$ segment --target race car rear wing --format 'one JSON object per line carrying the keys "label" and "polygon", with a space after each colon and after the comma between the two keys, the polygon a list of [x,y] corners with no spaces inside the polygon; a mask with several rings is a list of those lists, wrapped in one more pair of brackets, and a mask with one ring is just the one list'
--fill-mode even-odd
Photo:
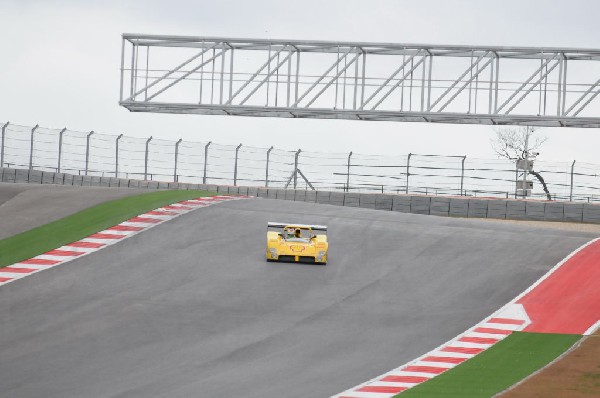
{"label": "race car rear wing", "polygon": [[268,222],[268,228],[278,228],[291,227],[310,228],[314,231],[327,231],[327,226],[323,225],[312,225],[300,224],[288,223],[272,222]]}

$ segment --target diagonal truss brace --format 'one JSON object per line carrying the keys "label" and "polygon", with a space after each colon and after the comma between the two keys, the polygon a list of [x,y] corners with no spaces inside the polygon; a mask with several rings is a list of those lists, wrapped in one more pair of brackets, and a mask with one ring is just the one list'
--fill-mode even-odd
{"label": "diagonal truss brace", "polygon": [[[599,79],[578,99],[574,102],[572,106],[565,112],[564,112],[563,116],[566,116],[570,112],[595,88],[600,84],[600,79]],[[600,89],[598,89],[579,109],[570,116],[577,116],[594,98],[600,94]]]}
{"label": "diagonal truss brace", "polygon": [[236,97],[250,84],[251,84],[258,75],[282,52],[290,46],[286,45],[280,49],[273,54],[251,77],[236,91],[226,103],[226,105],[230,105],[234,99]]}
{"label": "diagonal truss brace", "polygon": [[[315,102],[333,83],[354,63],[355,63],[360,56],[358,52],[346,65],[344,68],[343,68],[333,77],[330,80],[316,95],[312,100],[307,103],[305,107],[307,108]],[[337,62],[340,62],[348,56],[349,52],[348,52]]]}
{"label": "diagonal truss brace", "polygon": [[[464,89],[475,79],[476,79],[479,74],[484,71],[487,67],[495,58],[489,58],[488,61],[483,64],[483,66],[479,67],[471,77],[460,87],[458,91],[451,96],[438,110],[438,112],[442,112]],[[478,61],[474,64],[476,65],[480,62]]]}
{"label": "diagonal truss brace", "polygon": [[[375,110],[394,90],[408,78],[413,71],[417,69],[417,67],[425,61],[427,55],[423,55],[418,62],[413,65],[410,70],[405,73],[388,92],[382,96],[382,97],[370,110]],[[406,65],[406,61],[403,65],[402,71]],[[418,55],[416,55],[410,58],[412,59]],[[409,59],[407,62],[411,61]],[[371,99],[369,98],[367,102]]]}
{"label": "diagonal truss brace", "polygon": [[192,69],[181,76],[163,88],[152,95],[148,97],[146,101],[149,101],[168,89],[197,71],[207,64],[220,57],[224,55],[227,49],[220,50],[221,51],[200,64],[200,65]]}
{"label": "diagonal truss brace", "polygon": [[425,50],[419,50],[418,52],[412,55],[407,59],[403,63],[399,68],[395,70],[385,82],[378,87],[375,91],[367,100],[363,102],[359,108],[362,111],[366,105],[393,79],[394,79],[396,75],[402,71],[415,57],[422,55]]}
{"label": "diagonal truss brace", "polygon": [[454,89],[464,77],[468,74],[478,65],[481,60],[489,55],[491,51],[487,51],[486,53],[478,57],[476,61],[462,74],[445,90],[443,94],[439,97],[428,107],[427,111],[430,112],[446,95]]}
{"label": "diagonal truss brace", "polygon": [[[548,59],[539,66],[533,73],[505,102],[496,109],[496,114],[500,113],[501,110],[520,93],[522,89],[526,86],[551,62],[557,59],[561,55],[557,53],[553,57]],[[526,95],[530,93],[543,79],[546,76],[560,63],[560,59],[552,68],[546,71],[543,75],[539,77],[535,84],[530,87],[524,95],[519,98],[513,105],[505,114],[508,114],[519,103],[524,99]]]}
{"label": "diagonal truss brace", "polygon": [[343,56],[338,58],[336,62],[327,69],[325,73],[322,74],[311,86],[303,95],[296,100],[292,107],[297,107],[300,102],[332,71],[335,67],[339,65],[341,61],[345,59],[347,55],[355,49],[354,47],[350,47],[343,55]]}
{"label": "diagonal truss brace", "polygon": [[287,60],[291,57],[293,53],[289,52],[287,56],[280,62],[278,63],[274,69],[270,71],[260,83],[240,102],[240,105],[244,105],[247,100],[268,80],[269,80],[272,75],[276,73]]}
{"label": "diagonal truss brace", "polygon": [[148,91],[152,87],[159,83],[190,63],[197,59],[201,57],[207,52],[217,47],[220,43],[215,43],[214,45],[203,50],[177,66],[172,70],[171,70],[155,80],[143,88],[136,92],[130,97],[125,101],[133,101],[139,95]]}

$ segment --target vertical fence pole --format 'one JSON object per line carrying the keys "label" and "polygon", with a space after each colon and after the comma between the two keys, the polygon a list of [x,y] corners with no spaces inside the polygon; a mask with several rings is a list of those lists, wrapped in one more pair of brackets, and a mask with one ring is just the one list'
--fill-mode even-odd
{"label": "vertical fence pole", "polygon": [[575,159],[572,163],[571,169],[570,180],[570,201],[573,201],[573,194],[574,176],[574,168],[576,161]]}
{"label": "vertical fence pole", "polygon": [[241,143],[236,147],[235,154],[234,173],[234,186],[237,186],[237,177],[238,161],[238,157],[239,149],[240,149],[242,145]]}
{"label": "vertical fence pole", "polygon": [[178,182],[178,178],[177,171],[178,162],[179,146],[182,141],[182,139],[179,139],[176,143],[175,148],[174,167],[174,176],[173,178],[174,182]]}
{"label": "vertical fence pole", "polygon": [[293,176],[294,184],[294,189],[298,188],[297,187],[297,182],[298,166],[298,162],[299,154],[301,153],[301,149],[300,149],[295,153],[294,168],[294,172]]}
{"label": "vertical fence pole", "polygon": [[9,122],[8,122],[4,124],[2,128],[2,134],[0,148],[0,167],[1,169],[4,165],[5,142],[5,135],[6,129],[9,124]]}
{"label": "vertical fence pole", "polygon": [[123,134],[120,134],[116,139],[116,146],[115,151],[116,149],[115,156],[115,178],[118,178],[119,168],[119,142],[120,140],[123,136]]}
{"label": "vertical fence pole", "polygon": [[34,126],[31,131],[30,146],[30,150],[29,165],[29,169],[31,170],[33,166],[33,159],[34,139],[34,134],[37,129],[40,126],[38,125]]}
{"label": "vertical fence pole", "polygon": [[91,132],[87,134],[86,143],[86,147],[85,166],[85,174],[87,177],[88,173],[89,165],[89,161],[90,143],[91,137],[94,133],[94,131],[91,131]]}
{"label": "vertical fence pole", "polygon": [[272,146],[268,149],[266,159],[265,182],[265,187],[268,187],[269,183],[269,168],[270,152],[273,150],[273,146]]}
{"label": "vertical fence pole", "polygon": [[207,178],[207,171],[208,151],[210,144],[211,146],[212,141],[210,141],[205,145],[204,158],[204,165],[203,180],[203,184],[206,184]]}
{"label": "vertical fence pole", "polygon": [[461,168],[461,173],[460,192],[460,196],[463,196],[464,177],[464,168],[466,157],[466,155],[462,157]]}
{"label": "vertical fence pole", "polygon": [[151,139],[152,141],[152,136],[151,136],[147,139],[145,147],[145,159],[144,176],[144,180],[147,180],[148,168],[148,162],[149,146]]}
{"label": "vertical fence pole", "polygon": [[350,151],[348,156],[347,167],[347,176],[346,187],[345,191],[348,192],[349,192],[350,175],[351,161],[351,157],[353,153],[354,152]]}
{"label": "vertical fence pole", "polygon": [[62,148],[63,139],[63,135],[66,130],[66,127],[59,132],[58,155],[57,164],[57,173],[60,173],[61,171]]}
{"label": "vertical fence pole", "polygon": [[412,154],[413,153],[409,153],[407,158],[406,173],[406,182],[405,193],[408,194],[409,190],[409,184],[410,166],[410,161]]}

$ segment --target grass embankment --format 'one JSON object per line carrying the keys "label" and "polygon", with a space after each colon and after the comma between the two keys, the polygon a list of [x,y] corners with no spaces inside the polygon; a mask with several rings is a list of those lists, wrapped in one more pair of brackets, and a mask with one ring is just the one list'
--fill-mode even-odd
{"label": "grass embankment", "polygon": [[0,241],[0,267],[4,267],[14,263],[28,259],[64,245],[81,239],[127,220],[145,212],[180,201],[199,197],[216,195],[207,191],[189,190],[157,191],[110,201],[94,206],[61,219],[13,236]]}
{"label": "grass embankment", "polygon": [[580,335],[529,333],[515,332],[489,349],[458,366],[424,383],[402,393],[396,397],[401,398],[408,398],[412,397],[425,398],[431,397],[488,398],[493,396],[518,382],[549,363],[567,350],[580,339]]}

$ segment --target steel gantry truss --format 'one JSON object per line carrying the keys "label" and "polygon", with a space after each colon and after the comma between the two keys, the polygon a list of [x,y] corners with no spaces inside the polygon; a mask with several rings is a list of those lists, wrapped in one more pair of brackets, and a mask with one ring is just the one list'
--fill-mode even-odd
{"label": "steel gantry truss", "polygon": [[124,34],[122,38],[120,104],[131,111],[224,115],[432,122],[504,125],[508,124],[565,127],[600,127],[600,49],[504,47],[465,46],[245,39]]}

